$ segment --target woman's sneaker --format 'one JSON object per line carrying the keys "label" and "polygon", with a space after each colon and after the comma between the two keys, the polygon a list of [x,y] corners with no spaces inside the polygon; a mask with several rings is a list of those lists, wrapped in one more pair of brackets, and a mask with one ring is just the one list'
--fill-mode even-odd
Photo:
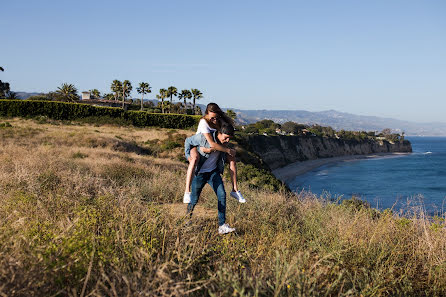
{"label": "woman's sneaker", "polygon": [[191,192],[185,192],[183,198],[183,203],[188,204],[190,203],[191,199]]}
{"label": "woman's sneaker", "polygon": [[224,224],[220,226],[219,225],[218,232],[220,234],[225,234],[230,233],[235,231],[235,228],[231,228],[228,224]]}
{"label": "woman's sneaker", "polygon": [[246,203],[246,200],[245,199],[240,192],[241,191],[235,191],[237,192],[232,191],[230,194],[230,196],[238,200],[239,203]]}

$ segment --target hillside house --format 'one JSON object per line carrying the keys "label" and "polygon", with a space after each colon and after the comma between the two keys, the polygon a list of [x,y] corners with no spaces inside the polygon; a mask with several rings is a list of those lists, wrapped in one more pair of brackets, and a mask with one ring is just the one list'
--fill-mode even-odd
{"label": "hillside house", "polygon": [[[121,108],[122,106],[122,101],[112,100],[108,100],[100,98],[95,99],[91,99],[91,93],[89,92],[82,92],[82,98],[80,103],[89,104],[94,105],[92,106],[112,107],[116,107]],[[128,106],[132,103],[125,102],[124,105],[124,110],[128,110]]]}
{"label": "hillside house", "polygon": [[87,100],[91,99],[91,93],[89,92],[84,92],[86,91],[82,92],[82,96],[81,100]]}

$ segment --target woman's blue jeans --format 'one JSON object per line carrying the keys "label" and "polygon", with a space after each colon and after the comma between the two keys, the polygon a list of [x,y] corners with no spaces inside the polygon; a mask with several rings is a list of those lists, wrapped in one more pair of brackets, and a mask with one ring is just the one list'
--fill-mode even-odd
{"label": "woman's blue jeans", "polygon": [[218,200],[218,219],[219,227],[225,223],[226,215],[226,194],[221,176],[216,168],[213,172],[204,173],[200,173],[195,176],[192,181],[191,188],[191,200],[187,207],[187,213],[192,214],[194,208],[198,201],[200,195],[206,183],[208,183],[213,189],[217,196]]}

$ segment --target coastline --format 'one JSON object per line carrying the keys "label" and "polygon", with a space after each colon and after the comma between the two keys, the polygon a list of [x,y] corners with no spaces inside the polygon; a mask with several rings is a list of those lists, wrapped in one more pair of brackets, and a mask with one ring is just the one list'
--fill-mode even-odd
{"label": "coastline", "polygon": [[367,155],[349,155],[337,157],[314,159],[315,160],[300,161],[292,163],[280,168],[276,169],[272,171],[273,175],[278,179],[287,184],[293,180],[297,176],[301,175],[325,165],[336,163],[344,162],[348,162],[365,159],[383,158],[396,157],[403,156],[411,153],[400,153],[396,152],[394,153],[378,153]]}

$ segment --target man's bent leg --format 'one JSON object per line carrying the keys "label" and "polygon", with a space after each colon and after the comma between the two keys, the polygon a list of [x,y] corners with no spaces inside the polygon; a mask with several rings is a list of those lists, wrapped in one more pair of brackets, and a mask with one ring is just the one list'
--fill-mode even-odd
{"label": "man's bent leg", "polygon": [[198,201],[198,199],[201,193],[203,188],[205,185],[207,181],[207,179],[204,174],[199,174],[195,176],[194,175],[191,186],[191,200],[187,207],[187,213],[191,215],[194,208]]}
{"label": "man's bent leg", "polygon": [[218,222],[221,227],[224,223],[225,225],[226,213],[226,194],[221,176],[216,169],[214,172],[213,170],[211,177],[210,177],[208,182],[209,184],[213,189],[217,196],[218,200]]}

